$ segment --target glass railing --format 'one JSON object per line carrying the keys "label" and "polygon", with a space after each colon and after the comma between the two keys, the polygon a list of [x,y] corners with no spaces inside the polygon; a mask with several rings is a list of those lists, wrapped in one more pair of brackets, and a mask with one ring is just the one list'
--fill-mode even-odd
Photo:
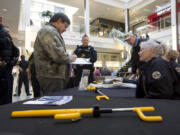
{"label": "glass railing", "polygon": [[136,34],[140,35],[144,33],[154,32],[157,31],[161,31],[167,29],[171,27],[171,17],[169,16],[167,17],[162,19],[158,21],[151,23],[148,24],[143,26],[136,29]]}
{"label": "glass railing", "polygon": [[[90,35],[92,36],[99,37],[107,38],[111,38],[113,37],[112,34],[111,29],[102,28],[95,26],[90,25],[90,29],[89,27],[90,31]],[[72,24],[67,30],[67,32],[77,32],[81,34],[84,34],[85,33],[84,24]]]}
{"label": "glass railing", "polygon": [[122,52],[126,54],[126,58],[122,61],[119,67],[119,70],[123,67],[129,62],[131,58],[131,54],[130,51],[132,47],[128,43],[124,41],[126,37],[125,38],[125,33],[122,32],[116,29],[112,29],[112,33],[113,39],[119,43],[124,46],[125,49],[123,49],[127,51]]}

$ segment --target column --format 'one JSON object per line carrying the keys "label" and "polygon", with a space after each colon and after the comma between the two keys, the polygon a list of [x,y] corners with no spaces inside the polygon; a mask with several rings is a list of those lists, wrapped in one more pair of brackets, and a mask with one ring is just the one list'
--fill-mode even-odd
{"label": "column", "polygon": [[177,5],[177,0],[171,0],[171,19],[172,33],[172,49],[177,50],[178,48],[178,40],[179,42],[178,35],[178,20]]}
{"label": "column", "polygon": [[84,0],[84,22],[85,34],[89,35],[89,26],[90,28],[89,23],[89,0]]}
{"label": "column", "polygon": [[25,4],[24,2],[25,6],[25,51],[27,49],[29,52],[31,49],[31,36],[30,21],[30,10],[31,0],[25,0]]}
{"label": "column", "polygon": [[125,33],[129,32],[129,9],[125,9]]}

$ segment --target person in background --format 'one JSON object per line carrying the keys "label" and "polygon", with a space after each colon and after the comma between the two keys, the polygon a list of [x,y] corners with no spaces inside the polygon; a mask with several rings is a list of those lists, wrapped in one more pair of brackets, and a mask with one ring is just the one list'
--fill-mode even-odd
{"label": "person in background", "polygon": [[89,59],[89,61],[93,64],[89,65],[77,65],[75,69],[74,68],[75,77],[76,75],[75,80],[75,86],[78,86],[81,78],[83,69],[89,69],[90,71],[90,73],[88,79],[88,83],[92,83],[94,80],[94,74],[93,76],[94,68],[94,62],[96,62],[97,58],[97,53],[95,49],[93,48],[95,47],[90,46],[89,43],[89,37],[86,35],[85,34],[82,38],[82,44],[81,46],[77,46],[77,47],[74,52],[74,54],[76,54],[78,58],[85,58]]}
{"label": "person in background", "polygon": [[1,23],[0,25],[0,105],[11,103],[12,103],[12,99],[13,83],[13,79],[12,72],[13,66],[15,66],[19,56],[19,49],[15,46],[9,33],[9,31],[8,27],[4,27]]}
{"label": "person in background", "polygon": [[29,67],[28,77],[31,82],[33,90],[34,96],[36,98],[42,96],[42,91],[40,87],[40,85],[36,77],[36,73],[37,75],[34,62],[34,53],[32,53],[29,59],[29,65],[28,69]]}
{"label": "person in background", "polygon": [[67,85],[70,75],[70,63],[76,60],[76,55],[69,56],[67,52],[66,51],[64,40],[62,36],[62,33],[66,31],[66,30],[70,24],[70,20],[69,19],[65,14],[61,13],[55,13],[51,18],[49,22],[49,24],[43,26],[39,31],[36,38],[34,46],[34,59],[36,72],[37,74],[37,78],[44,95],[50,95],[54,92],[62,90],[66,88],[66,83]]}
{"label": "person in background", "polygon": [[101,75],[104,76],[111,76],[111,71],[106,67],[108,66],[104,66],[101,71]]}
{"label": "person in background", "polygon": [[168,61],[169,61],[170,66],[173,77],[175,80],[174,85],[173,83],[174,87],[175,94],[174,94],[176,98],[180,98],[176,95],[180,95],[180,64],[176,62],[177,59],[179,55],[179,52],[175,50],[170,49],[167,54],[167,56],[166,56]]}
{"label": "person in background", "polygon": [[98,66],[94,72],[94,78],[98,77],[96,76],[101,76],[101,74]]}
{"label": "person in background", "polygon": [[19,64],[19,71],[18,86],[18,96],[20,96],[21,92],[22,83],[24,83],[26,94],[28,96],[30,96],[31,95],[29,91],[29,86],[28,73],[28,69],[29,71],[28,66],[29,62],[25,60],[25,56],[23,55],[21,55],[21,60]]}
{"label": "person in background", "polygon": [[172,50],[169,50],[166,56],[167,59],[172,67],[176,70],[179,75],[180,75],[180,64],[179,64],[175,61],[178,59],[179,53],[178,51],[174,50],[170,49]]}
{"label": "person in background", "polygon": [[130,33],[129,33],[125,35],[125,40],[123,41],[127,41],[129,45],[130,44],[132,47],[131,54],[131,58],[130,62],[131,60],[132,72],[132,76],[130,78],[134,80],[137,78],[139,72],[140,66],[141,64],[142,66],[142,62],[139,61],[139,56],[138,54],[140,50],[140,43],[146,40],[141,38],[140,38]]}

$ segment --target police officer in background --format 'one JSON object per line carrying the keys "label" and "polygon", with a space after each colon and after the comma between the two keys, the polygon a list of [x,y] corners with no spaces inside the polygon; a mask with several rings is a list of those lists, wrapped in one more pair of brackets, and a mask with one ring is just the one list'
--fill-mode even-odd
{"label": "police officer in background", "polygon": [[25,87],[25,89],[27,96],[28,96],[32,95],[29,93],[29,87],[28,72],[28,68],[29,62],[25,60],[25,56],[23,55],[21,55],[21,60],[19,64],[19,72],[18,87],[18,96],[20,96],[21,92],[22,83],[24,83]]}
{"label": "police officer in background", "polygon": [[0,105],[7,104],[12,102],[12,96],[13,86],[13,82],[12,69],[15,64],[16,66],[17,59],[18,61],[19,53],[19,49],[14,45],[11,37],[7,30],[8,30],[8,27],[5,28],[1,23],[0,26]]}
{"label": "police officer in background", "polygon": [[88,79],[88,83],[90,83],[94,81],[94,75],[93,77],[94,67],[94,62],[96,62],[97,58],[97,53],[95,49],[91,46],[87,45],[89,44],[89,37],[86,35],[85,34],[82,38],[82,44],[81,46],[77,46],[76,51],[75,49],[74,54],[76,54],[78,58],[89,58],[89,61],[93,64],[89,65],[77,65],[75,69],[74,68],[75,78],[75,84],[73,85],[78,86],[81,78],[83,69],[89,69],[90,71],[89,77]]}

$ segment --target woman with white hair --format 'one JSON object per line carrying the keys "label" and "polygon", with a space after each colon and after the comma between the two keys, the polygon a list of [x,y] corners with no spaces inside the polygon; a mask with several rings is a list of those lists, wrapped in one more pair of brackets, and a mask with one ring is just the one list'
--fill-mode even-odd
{"label": "woman with white hair", "polygon": [[174,80],[171,74],[171,72],[169,68],[168,62],[161,58],[160,57],[161,52],[162,54],[163,49],[160,43],[150,39],[150,40],[141,43],[140,46],[141,48],[139,53],[140,59],[140,61],[146,62],[146,63],[143,67],[140,78],[140,83],[138,89],[137,87],[136,95],[137,97],[141,97],[158,98],[164,98],[168,99],[173,98],[173,93],[174,95],[173,88],[173,80]]}

